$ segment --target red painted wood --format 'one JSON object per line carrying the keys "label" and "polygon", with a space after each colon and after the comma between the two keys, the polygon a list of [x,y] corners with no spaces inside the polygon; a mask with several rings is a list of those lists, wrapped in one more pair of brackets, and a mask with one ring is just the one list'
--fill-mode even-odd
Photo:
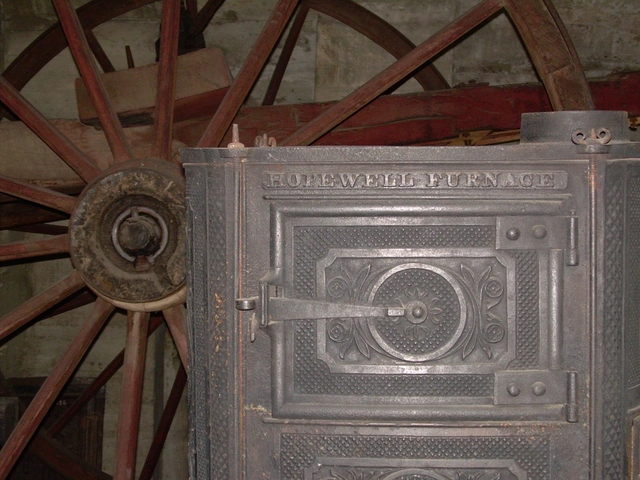
{"label": "red painted wood", "polygon": [[200,9],[196,15],[190,31],[190,35],[196,35],[201,34],[210,22],[213,17],[225,0],[208,0],[206,4]]}
{"label": "red painted wood", "polygon": [[[552,111],[549,99],[541,83],[498,86],[466,86],[441,91],[410,94],[381,96],[316,141],[313,145],[418,145],[459,136],[463,132],[482,130],[519,130],[521,114],[527,112]],[[336,104],[334,102],[261,107],[243,107],[233,121],[241,126],[241,138],[253,138],[264,133],[281,141]],[[591,81],[590,86],[597,109],[629,111],[630,116],[640,116],[640,71]],[[176,125],[176,137],[187,144],[195,145],[206,123],[193,121]],[[230,142],[230,131],[222,143]]]}
{"label": "red painted wood", "polygon": [[77,201],[76,198],[45,188],[37,186],[12,178],[0,175],[0,192],[19,198],[66,213],[72,213]]}
{"label": "red painted wood", "polygon": [[[80,397],[77,398],[48,430],[49,435],[54,436],[58,434],[81,409],[88,403],[122,366],[124,361],[124,350],[122,350],[101,372],[87,388]],[[163,322],[163,318],[158,315],[151,318],[148,331],[147,337],[151,335]]]}
{"label": "red painted wood", "polygon": [[135,473],[136,458],[143,382],[149,320],[149,314],[145,312],[128,312],[127,335],[124,356],[122,394],[118,424],[115,456],[116,460],[114,478],[116,480],[133,480]]}
{"label": "red painted wood", "polygon": [[186,0],[186,9],[192,19],[196,19],[195,18],[198,12],[197,0]]}
{"label": "red painted wood", "polygon": [[177,70],[178,45],[180,25],[180,12],[181,0],[164,0],[162,4],[161,36],[160,45],[160,55],[158,69],[158,79],[154,121],[155,137],[151,152],[152,156],[170,161],[172,154],[172,131],[174,111]]}
{"label": "red painted wood", "polygon": [[99,168],[67,138],[17,91],[7,80],[0,76],[0,100],[62,159],[71,168],[85,181],[89,182],[99,174]]}
{"label": "red painted wood", "polygon": [[40,223],[31,225],[14,228],[10,230],[31,233],[49,235],[63,235],[68,232],[68,228],[65,226],[46,223]]}
{"label": "red painted wood", "polygon": [[70,378],[88,349],[104,325],[114,307],[103,300],[98,299],[93,310],[54,369],[44,382],[24,413],[0,452],[0,480],[5,480],[29,441],[55,401],[59,393]]}
{"label": "red painted wood", "polygon": [[0,319],[0,339],[4,338],[40,315],[69,296],[85,286],[84,282],[81,278],[77,271],[73,270],[70,274],[50,288],[30,299],[10,312]]}
{"label": "red painted wood", "polygon": [[110,72],[114,72],[115,68],[106,54],[94,33],[92,29],[85,29],[84,32],[86,38],[89,46],[96,60],[102,69],[104,73]]}
{"label": "red painted wood", "polygon": [[[55,23],[45,31],[13,60],[11,64],[4,70],[3,75],[16,89],[21,90],[31,78],[35,75],[51,60],[68,46],[65,36],[60,23]],[[90,30],[106,21],[140,7],[156,2],[158,0],[128,0],[124,2],[120,0],[91,0],[77,9],[77,14],[84,29]]]}
{"label": "red painted wood", "polygon": [[[30,452],[39,458],[55,471],[67,479],[72,480],[111,480],[110,476],[97,469],[82,459],[77,457],[49,436],[41,432],[37,432],[28,446]],[[23,399],[19,398],[6,380],[4,374],[0,370],[0,396],[17,397],[22,409],[26,410],[27,406]]]}
{"label": "red painted wood", "polygon": [[219,144],[250,91],[267,61],[298,3],[299,0],[279,0],[260,35],[240,70],[221,104],[198,143],[198,147],[215,147]]}
{"label": "red painted wood", "polygon": [[183,366],[188,371],[188,356],[186,328],[186,315],[184,307],[181,305],[162,311],[172,336]]}
{"label": "red painted wood", "polygon": [[187,374],[183,367],[179,368],[164,410],[160,420],[138,480],[151,480],[159,459],[173,420],[181,399],[185,387],[187,382]]}
{"label": "red painted wood", "polygon": [[29,451],[33,453],[50,467],[65,478],[69,480],[111,480],[112,476],[100,471],[82,459],[72,454],[60,443],[41,433],[35,435],[28,447]]}
{"label": "red painted wood", "polygon": [[84,34],[84,30],[75,11],[72,6],[70,0],[53,0],[53,2],[72,54],[96,110],[108,143],[116,162],[121,162],[134,159],[134,155],[128,142],[116,113],[110,103],[96,64]]}
{"label": "red painted wood", "polygon": [[280,145],[308,145],[382,94],[389,88],[408,75],[414,70],[425,63],[472,29],[484,22],[502,8],[501,0],[485,0],[448,25],[390,66],[350,94],[331,108],[284,140]]}
{"label": "red painted wood", "polygon": [[273,105],[290,59],[309,12],[309,6],[304,0],[298,7],[296,15],[290,28],[289,33],[282,49],[263,100],[262,106]]}
{"label": "red painted wood", "polygon": [[[305,0],[312,9],[334,18],[370,39],[398,59],[410,52],[416,46],[397,29],[369,10],[350,0]],[[429,62],[414,71],[414,77],[425,90],[438,90],[450,88],[447,82],[437,69]]]}
{"label": "red painted wood", "polygon": [[552,3],[544,0],[504,0],[505,8],[516,27],[538,73],[545,86],[554,110],[591,110],[595,108],[583,69],[571,40],[556,10]]}
{"label": "red painted wood", "polygon": [[67,233],[51,238],[40,240],[36,240],[17,242],[0,245],[0,262],[12,260],[16,260],[69,252],[69,239]]}

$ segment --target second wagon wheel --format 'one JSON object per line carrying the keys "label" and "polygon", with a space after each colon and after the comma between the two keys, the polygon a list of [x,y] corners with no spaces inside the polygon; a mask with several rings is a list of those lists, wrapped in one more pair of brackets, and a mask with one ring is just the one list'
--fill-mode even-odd
{"label": "second wagon wheel", "polygon": [[[121,362],[124,366],[123,393],[119,418],[114,479],[129,479],[134,477],[140,409],[142,375],[147,339],[153,312],[161,312],[171,331],[184,366],[173,385],[178,398],[185,385],[187,361],[185,326],[184,185],[181,170],[171,162],[174,101],[181,1],[163,0],[158,83],[153,140],[147,156],[137,157],[108,98],[83,27],[69,0],[53,0],[64,34],[96,110],[113,159],[103,163],[94,161],[31,105],[7,79],[0,79],[0,100],[74,170],[86,185],[77,197],[4,175],[0,176],[0,192],[51,209],[70,217],[68,232],[45,239],[0,245],[0,262],[17,262],[68,253],[74,267],[70,274],[0,319],[0,339],[11,335],[88,285],[97,296],[91,313],[29,406],[0,452],[0,479],[7,478],[19,456],[35,434],[34,447],[54,448],[49,436],[35,431],[116,307],[128,311],[127,341]],[[472,30],[494,17],[500,10],[506,10],[518,30],[556,110],[594,108],[587,84],[574,49],[549,0],[484,0],[415,48],[403,46],[394,54],[400,59],[281,143],[288,145],[308,145],[417,70]],[[297,25],[301,25],[309,7],[322,11],[337,2],[279,0],[251,52],[198,143],[198,147],[219,146],[297,7]],[[206,24],[223,1],[211,0],[198,12],[195,1],[186,2],[198,22]],[[71,465],[63,474],[69,478],[107,478],[100,472],[90,471],[81,473]],[[285,48],[282,60],[265,103],[270,103],[291,50]],[[439,80],[434,71],[428,71],[422,79],[423,87]],[[111,2],[122,10],[149,2]],[[141,478],[149,478],[154,458],[143,469]],[[290,45],[300,30],[293,27]],[[160,431],[156,442],[161,444],[165,431]],[[198,369],[197,361],[191,359],[191,369]]]}

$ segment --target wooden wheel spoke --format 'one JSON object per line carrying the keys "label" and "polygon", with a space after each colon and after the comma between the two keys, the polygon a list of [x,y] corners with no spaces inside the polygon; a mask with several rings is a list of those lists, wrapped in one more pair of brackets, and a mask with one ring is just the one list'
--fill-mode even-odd
{"label": "wooden wheel spoke", "polygon": [[62,389],[73,373],[98,334],[101,330],[114,307],[103,300],[98,299],[93,310],[82,326],[79,332],[52,372],[47,378],[31,402],[0,452],[0,479],[6,479],[20,455],[54,402]]}
{"label": "wooden wheel spoke", "polygon": [[188,371],[188,357],[186,329],[186,316],[184,308],[181,304],[177,306],[163,311],[164,316],[172,336],[183,366]]}
{"label": "wooden wheel spoke", "polygon": [[554,110],[591,110],[595,108],[587,80],[573,44],[570,39],[565,27],[555,8],[551,2],[544,0],[504,0],[505,8],[516,27],[538,73],[547,91]]}
{"label": "wooden wheel spoke", "polygon": [[37,186],[15,179],[0,175],[0,192],[60,211],[71,214],[77,202],[76,198],[45,188]]}
{"label": "wooden wheel spoke", "polygon": [[42,240],[37,240],[17,242],[0,245],[0,262],[14,260],[24,259],[68,252],[69,250],[68,239],[68,235],[65,234]]}
{"label": "wooden wheel spoke", "polygon": [[284,44],[265,95],[262,106],[273,105],[275,99],[294,49],[301,32],[310,9],[307,3],[303,1],[299,6],[298,10],[291,27],[287,38]]}
{"label": "wooden wheel spoke", "polygon": [[147,342],[147,335],[149,323],[149,314],[141,312],[129,312],[127,326],[127,337],[124,355],[124,366],[122,390],[122,398],[120,406],[116,444],[116,461],[114,479],[119,480],[130,480],[134,478],[135,468],[143,381]]}
{"label": "wooden wheel spoke", "polygon": [[73,270],[69,275],[53,286],[41,293],[37,295],[10,312],[0,319],[0,340],[28,323],[34,319],[39,315],[79,290],[85,286],[84,282],[77,271]]}
{"label": "wooden wheel spoke", "polygon": [[95,108],[110,148],[116,162],[121,162],[134,159],[134,155],[126,138],[120,121],[108,98],[105,87],[100,77],[96,63],[93,57],[78,17],[69,0],[52,0],[69,45],[70,50],[73,56]]}
{"label": "wooden wheel spoke", "polygon": [[191,28],[190,34],[194,36],[202,33],[210,22],[213,17],[225,0],[208,0],[206,4],[200,9],[197,14]]}
{"label": "wooden wheel spoke", "polygon": [[186,9],[192,19],[195,19],[198,12],[197,0],[186,0]]}
{"label": "wooden wheel spoke", "polygon": [[[113,376],[120,368],[123,364],[124,360],[124,350],[122,350],[102,371],[87,388],[80,397],[77,398],[48,430],[49,435],[54,436],[58,434],[69,422],[99,391]],[[159,316],[155,316],[150,321],[147,338],[163,323],[163,318]]]}
{"label": "wooden wheel spoke", "polygon": [[187,374],[184,368],[180,367],[177,373],[169,396],[161,417],[138,480],[150,480],[152,477],[161,453],[183,393],[187,380]]}
{"label": "wooden wheel spoke", "polygon": [[155,130],[155,137],[151,155],[171,161],[172,149],[171,150],[177,71],[177,64],[180,21],[180,0],[164,0],[162,6],[160,53],[158,69],[158,79],[154,122]]}
{"label": "wooden wheel spoke", "polygon": [[[369,10],[357,4],[351,0],[305,0],[311,8],[334,18],[364,35],[387,51],[397,59],[409,53],[415,46],[409,39],[393,26]],[[438,90],[451,88],[440,73],[430,62],[425,66],[416,70],[415,78],[424,90]]]}
{"label": "wooden wheel spoke", "polygon": [[297,5],[299,0],[279,0],[265,26],[215,114],[212,118],[206,130],[198,142],[198,147],[211,147],[218,146],[255,82],[287,24]]}
{"label": "wooden wheel spoke", "polygon": [[407,54],[350,94],[331,108],[301,128],[282,142],[281,145],[308,145],[337,125],[355,113],[412,72],[432,58],[472,29],[483,23],[496,13],[502,8],[502,0],[485,0],[452,22]]}
{"label": "wooden wheel spoke", "polygon": [[93,162],[84,154],[65,136],[14,88],[4,77],[0,76],[0,101],[12,110],[15,115],[19,118],[68,165],[85,181],[89,182],[99,174],[99,170]]}
{"label": "wooden wheel spoke", "polygon": [[105,52],[94,33],[92,29],[85,29],[84,32],[89,46],[96,60],[99,64],[102,69],[104,73],[110,72],[114,72],[115,68],[108,57]]}

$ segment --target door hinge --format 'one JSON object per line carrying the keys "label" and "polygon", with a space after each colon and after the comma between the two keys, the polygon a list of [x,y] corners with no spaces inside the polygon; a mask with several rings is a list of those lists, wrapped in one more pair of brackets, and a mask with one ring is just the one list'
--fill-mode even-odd
{"label": "door hinge", "polygon": [[495,373],[494,394],[494,404],[499,405],[555,404],[565,404],[565,415],[567,422],[576,423],[578,418],[577,381],[577,372],[569,371],[529,370],[525,371],[504,371]]}

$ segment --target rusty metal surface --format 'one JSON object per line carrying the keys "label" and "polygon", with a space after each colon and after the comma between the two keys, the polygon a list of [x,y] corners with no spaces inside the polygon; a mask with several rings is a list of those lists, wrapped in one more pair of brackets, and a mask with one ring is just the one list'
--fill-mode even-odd
{"label": "rusty metal surface", "polygon": [[637,238],[640,233],[640,144],[630,143],[621,112],[567,112],[524,117],[523,144],[497,147],[365,147],[251,148],[183,150],[187,179],[191,435],[191,474],[193,479],[287,479],[324,480],[342,478],[615,479],[638,469],[635,454],[626,460],[625,451],[638,441],[636,414],[640,405],[640,328],[637,323],[640,268]]}
{"label": "rusty metal surface", "polygon": [[184,206],[184,180],[178,167],[170,163],[152,160],[122,164],[107,170],[83,191],[70,222],[70,250],[72,262],[88,286],[98,295],[135,310],[143,309],[150,310],[145,305],[158,304],[183,289],[185,281],[184,251],[185,233]]}

